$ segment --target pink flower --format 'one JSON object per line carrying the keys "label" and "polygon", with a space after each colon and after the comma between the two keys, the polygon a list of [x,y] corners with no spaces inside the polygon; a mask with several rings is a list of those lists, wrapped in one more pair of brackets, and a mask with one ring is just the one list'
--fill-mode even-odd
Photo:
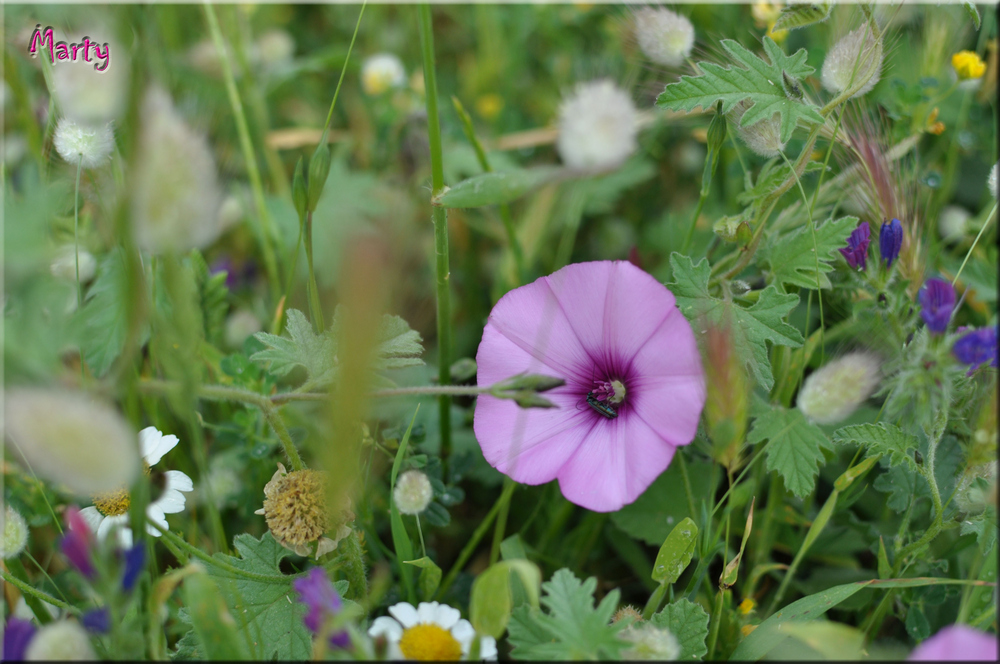
{"label": "pink flower", "polygon": [[944,628],[918,646],[907,659],[911,661],[996,661],[998,657],[998,639],[996,635],[985,633],[961,624],[956,624]]}
{"label": "pink flower", "polygon": [[574,264],[506,294],[491,311],[477,355],[479,386],[486,386],[526,371],[564,378],[566,385],[544,393],[558,407],[549,409],[521,409],[514,402],[485,395],[478,397],[473,428],[488,463],[518,482],[535,485],[557,479],[566,499],[596,512],[614,511],[633,501],[669,466],[676,448],[692,441],[707,393],[696,340],[688,322],[675,305],[674,295],[647,273],[630,263],[604,261]]}

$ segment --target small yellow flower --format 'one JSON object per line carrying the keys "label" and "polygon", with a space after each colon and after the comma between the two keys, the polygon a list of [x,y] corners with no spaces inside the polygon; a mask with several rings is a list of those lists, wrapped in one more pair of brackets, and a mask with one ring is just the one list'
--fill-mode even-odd
{"label": "small yellow flower", "polygon": [[745,598],[741,603],[738,608],[738,612],[742,615],[746,615],[753,611],[755,607],[755,602],[750,598]]}
{"label": "small yellow flower", "polygon": [[741,628],[741,632],[744,637],[748,636],[752,632],[757,628],[757,625],[745,625]]}
{"label": "small yellow flower", "polygon": [[961,51],[952,55],[952,65],[956,72],[960,80],[978,79],[982,77],[986,70],[986,65],[976,53],[969,51]]}
{"label": "small yellow flower", "polygon": [[788,34],[788,30],[784,29],[774,30],[775,21],[772,21],[767,23],[768,27],[766,35],[770,37],[774,41],[779,44],[783,43]]}
{"label": "small yellow flower", "polygon": [[785,3],[780,2],[771,2],[766,0],[764,1],[756,1],[751,4],[751,12],[757,27],[764,27],[766,24],[770,28],[780,15]]}
{"label": "small yellow flower", "polygon": [[475,105],[477,113],[487,121],[491,121],[496,118],[504,107],[504,101],[502,97],[495,93],[487,93],[480,96],[476,99]]}

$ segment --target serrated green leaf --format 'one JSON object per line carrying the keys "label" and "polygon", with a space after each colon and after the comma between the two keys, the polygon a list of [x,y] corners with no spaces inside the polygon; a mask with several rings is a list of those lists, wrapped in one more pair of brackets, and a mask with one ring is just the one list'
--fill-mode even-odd
{"label": "serrated green leaf", "polygon": [[286,329],[290,337],[278,336],[263,332],[256,333],[254,337],[269,348],[253,354],[250,359],[256,362],[270,362],[269,372],[277,376],[284,376],[297,366],[305,367],[311,384],[318,386],[329,384],[335,377],[337,367],[335,363],[336,341],[329,334],[317,335],[303,313],[295,309],[289,309],[287,313]]}
{"label": "serrated green leaf", "polygon": [[775,406],[768,412],[755,419],[747,437],[748,443],[755,444],[769,440],[766,450],[766,466],[768,471],[777,471],[784,481],[785,487],[798,497],[804,497],[813,491],[819,466],[825,462],[822,450],[829,449],[830,443],[823,431],[817,426],[809,422],[798,409],[787,409]]}
{"label": "serrated green leaf", "polygon": [[709,632],[709,615],[701,606],[683,598],[673,603],[669,604],[661,611],[651,617],[650,622],[656,627],[669,630],[677,640],[680,647],[680,652],[676,661],[700,661],[707,652],[706,640]]}
{"label": "serrated green leaf", "polygon": [[[127,310],[130,288],[127,279],[125,263],[121,251],[113,251],[101,262],[96,280],[88,292],[84,306],[81,312],[83,328],[80,337],[81,348],[85,361],[95,376],[100,377],[104,375],[123,350],[128,329]],[[144,325],[141,331],[139,345],[144,344],[149,334],[148,326]]]}
{"label": "serrated green leaf", "polygon": [[610,593],[595,608],[593,594],[596,589],[597,579],[592,577],[581,583],[568,569],[561,569],[554,573],[551,580],[541,585],[545,593],[540,602],[549,610],[546,614],[523,605],[513,612],[509,626],[509,639],[514,648],[512,656],[518,659],[549,659],[562,660],[585,659],[618,659],[628,644],[617,637],[618,633],[626,626],[624,622],[611,626],[610,621],[617,608],[619,593],[616,589]]}
{"label": "serrated green leaf", "polygon": [[374,369],[379,370],[388,370],[425,364],[419,356],[423,353],[422,339],[419,333],[411,329],[408,323],[400,317],[387,314],[383,314],[376,337]]}
{"label": "serrated green leaf", "polygon": [[[737,202],[743,205],[750,205],[754,200],[770,194],[791,175],[791,167],[783,161],[775,159],[766,163],[759,173],[753,186],[737,196]],[[825,168],[821,162],[811,161],[806,164],[803,175],[814,172],[821,171]]]}
{"label": "serrated green leaf", "polygon": [[774,383],[766,343],[798,347],[805,341],[801,333],[782,319],[800,302],[798,294],[782,294],[772,285],[761,291],[757,302],[748,308],[714,297],[709,292],[710,265],[706,259],[693,266],[690,257],[674,252],[670,257],[674,280],[669,286],[681,311],[692,324],[699,325],[706,321],[720,326],[727,315],[731,317],[732,340],[738,356],[764,390],[770,391]]}
{"label": "serrated green leaf", "polygon": [[[277,542],[268,531],[259,541],[246,533],[236,536],[232,542],[239,556],[216,553],[213,558],[227,565],[252,574],[266,575],[269,580],[257,580],[238,575],[213,565],[208,566],[208,573],[216,579],[227,604],[241,628],[247,630],[255,645],[255,652],[251,653],[257,659],[301,660],[310,659],[312,651],[312,636],[303,621],[306,610],[292,586],[295,577],[282,574],[280,567],[281,560],[294,554]],[[346,590],[345,583],[333,584],[342,595]],[[273,577],[279,577],[288,581],[276,581]]]}
{"label": "serrated green leaf", "polygon": [[997,542],[998,526],[996,508],[992,505],[979,514],[967,517],[961,524],[960,532],[964,535],[972,533],[976,535],[978,544],[983,554],[989,554]]}
{"label": "serrated green leaf", "polygon": [[782,30],[792,30],[827,20],[831,13],[833,2],[812,2],[791,3],[784,7],[771,30],[775,31]]}
{"label": "serrated green leaf", "polygon": [[828,259],[839,254],[838,249],[845,246],[847,238],[858,225],[857,217],[844,217],[837,220],[824,223],[815,229],[815,239],[811,228],[803,227],[781,237],[768,237],[758,250],[758,261],[769,270],[771,284],[789,284],[805,288],[831,288],[831,282],[825,274],[835,269]]}
{"label": "serrated green leaf", "polygon": [[469,178],[445,190],[433,199],[433,203],[448,208],[471,208],[508,203],[549,182],[566,169],[555,167],[543,166],[535,168],[513,171],[483,173]]}
{"label": "serrated green leaf", "polygon": [[929,489],[925,480],[911,467],[904,465],[891,468],[888,472],[879,474],[872,484],[873,488],[880,492],[889,494],[885,504],[892,510],[900,513],[905,512],[911,500],[921,496],[929,495]]}
{"label": "serrated green leaf", "polygon": [[189,257],[190,262],[193,269],[199,297],[200,308],[202,312],[205,339],[217,346],[221,341],[224,330],[226,316],[229,309],[228,299],[229,291],[226,285],[227,272],[222,272],[212,275],[203,257],[197,250],[193,250]]}
{"label": "serrated green leaf", "polygon": [[786,55],[771,38],[764,36],[764,47],[770,62],[766,62],[733,40],[722,40],[722,46],[738,66],[725,67],[709,62],[702,62],[697,65],[704,73],[698,77],[682,76],[680,81],[667,85],[656,101],[657,105],[671,110],[688,111],[698,107],[708,109],[718,101],[723,103],[722,113],[727,113],[740,101],[748,99],[754,103],[743,115],[739,126],[745,127],[770,118],[777,112],[780,116],[780,140],[784,143],[788,141],[799,121],[822,123],[824,119],[815,106],[790,98],[783,89],[783,73],[796,79],[801,79],[813,73],[814,69],[806,64],[807,53],[803,48],[791,56]]}
{"label": "serrated green leaf", "polygon": [[919,446],[919,441],[917,437],[904,431],[895,425],[883,423],[846,426],[833,432],[833,442],[839,444],[856,444],[862,446],[867,457],[882,456],[888,458],[890,467],[905,465],[916,473],[918,468],[914,460],[913,453]]}
{"label": "serrated green leaf", "polygon": [[194,634],[204,653],[204,659],[215,660],[242,661],[248,659],[245,641],[238,631],[236,622],[226,606],[215,582],[205,572],[188,576],[183,583],[182,592],[185,604],[189,611]]}

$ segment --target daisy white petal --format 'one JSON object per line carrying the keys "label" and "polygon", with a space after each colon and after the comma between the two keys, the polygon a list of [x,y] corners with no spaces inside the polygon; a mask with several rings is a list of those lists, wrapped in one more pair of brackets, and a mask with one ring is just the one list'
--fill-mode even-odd
{"label": "daisy white petal", "polygon": [[368,631],[369,636],[376,637],[384,635],[390,640],[397,641],[402,637],[403,629],[399,623],[394,619],[388,616],[384,616],[376,619]]}
{"label": "daisy white petal", "polygon": [[498,657],[498,651],[496,645],[496,641],[493,637],[487,636],[482,636],[480,642],[480,657],[484,660],[496,661]]}
{"label": "daisy white petal", "polygon": [[417,610],[411,605],[405,602],[401,602],[389,608],[389,613],[401,624],[403,628],[408,628],[420,622]]}
{"label": "daisy white petal", "polygon": [[193,482],[191,478],[181,471],[170,470],[163,472],[167,480],[167,488],[182,492],[188,492],[193,491]]}
{"label": "daisy white petal", "polygon": [[101,524],[105,517],[98,511],[96,507],[92,506],[79,510],[79,515],[86,523],[92,534],[96,534]]}

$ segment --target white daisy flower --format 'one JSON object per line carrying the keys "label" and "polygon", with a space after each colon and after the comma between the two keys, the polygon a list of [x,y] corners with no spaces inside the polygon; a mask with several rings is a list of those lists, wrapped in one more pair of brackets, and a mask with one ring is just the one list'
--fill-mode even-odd
{"label": "white daisy flower", "polygon": [[382,94],[390,89],[402,86],[406,80],[405,68],[399,58],[393,54],[387,53],[381,53],[370,57],[365,60],[362,67],[362,88],[365,94],[376,96]]}
{"label": "white daisy flower", "polygon": [[[469,621],[461,618],[458,609],[435,602],[422,602],[415,609],[410,603],[400,602],[388,609],[392,617],[385,616],[377,618],[368,631],[369,636],[387,638],[389,648],[388,659],[405,659],[427,661],[455,661],[468,658],[476,633]],[[496,639],[483,635],[480,639],[480,658],[487,660],[497,660]]]}
{"label": "white daisy flower", "polygon": [[[100,540],[104,540],[112,530],[117,528],[119,543],[126,548],[132,546],[133,534],[128,526],[130,499],[128,489],[123,488],[93,496],[95,505],[81,510],[80,514]],[[181,512],[185,509],[186,498],[183,493],[193,491],[193,483],[190,477],[180,471],[168,470],[163,473],[164,485],[161,494],[147,505],[147,519],[165,529],[169,526],[164,515]],[[139,441],[146,474],[168,452],[178,444],[178,437],[164,434],[152,426],[139,431]],[[147,532],[154,537],[160,536],[160,532],[147,523]]]}

